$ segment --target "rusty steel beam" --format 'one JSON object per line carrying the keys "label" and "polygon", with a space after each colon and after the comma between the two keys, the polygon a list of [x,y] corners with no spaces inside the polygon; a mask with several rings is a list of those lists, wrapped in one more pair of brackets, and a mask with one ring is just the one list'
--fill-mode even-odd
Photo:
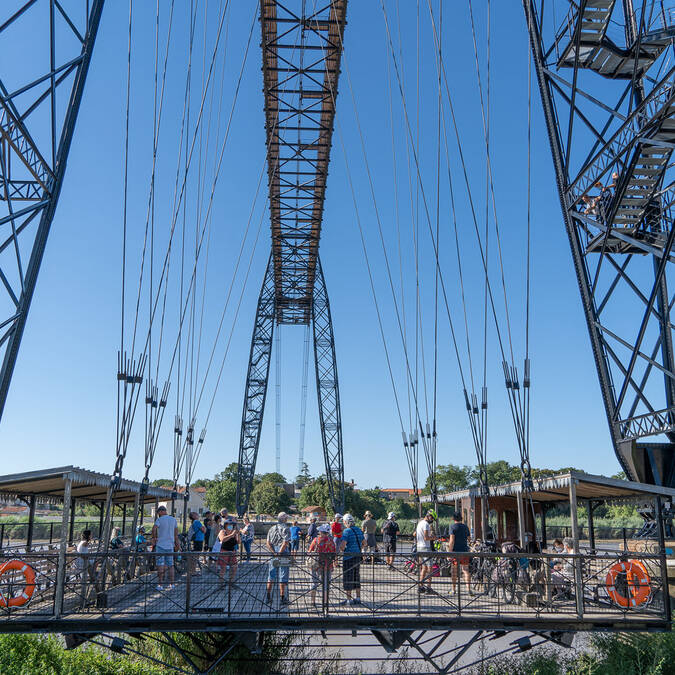
{"label": "rusty steel beam", "polygon": [[261,15],[268,175],[277,322],[291,324],[308,324],[310,320],[332,137],[346,13],[347,0],[326,0],[303,17],[301,2],[262,0]]}

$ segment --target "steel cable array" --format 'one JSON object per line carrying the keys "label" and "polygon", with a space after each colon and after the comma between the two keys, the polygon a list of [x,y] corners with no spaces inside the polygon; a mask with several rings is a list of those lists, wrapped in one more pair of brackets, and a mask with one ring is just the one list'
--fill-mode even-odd
{"label": "steel cable array", "polygon": [[[212,209],[257,15],[255,8],[222,141],[220,139],[225,67],[226,40],[221,40],[230,0],[221,0],[218,10],[215,37],[211,45],[206,44],[210,15],[208,3],[204,4],[202,84],[199,94],[199,110],[192,126],[190,120],[192,67],[199,1],[190,3],[190,19],[187,23],[188,62],[174,186],[169,231],[159,279],[155,281],[155,207],[156,171],[175,4],[170,7],[160,89],[159,70],[160,2],[156,8],[155,27],[152,162],[136,302],[130,351],[125,352],[126,293],[129,244],[127,239],[130,124],[134,6],[131,0],[129,7],[123,220],[122,297],[122,323],[118,364],[118,436],[115,466],[106,504],[102,545],[107,548],[114,494],[121,477],[143,383],[146,379],[145,461],[143,485],[147,487],[169,394],[169,384],[174,368],[178,367],[177,412],[174,427],[173,475],[175,488],[184,467],[187,486],[191,482],[205,435],[206,425],[198,437],[195,432],[196,416],[208,381],[248,236],[263,174],[262,169],[248,223],[242,240],[208,363],[201,373],[200,362],[203,340],[203,322],[206,293]],[[163,358],[162,348],[166,340],[168,294],[174,236],[182,214],[180,295],[176,335],[168,365]],[[188,180],[196,181],[196,210],[194,224],[194,260],[185,267]],[[148,290],[147,329],[141,327],[141,299],[144,286]],[[206,422],[210,415],[229,347],[229,342],[216,378]],[[214,75],[218,64],[223,64],[216,116]],[[182,438],[182,413],[187,400],[190,423],[186,437]],[[207,188],[209,152],[203,152],[203,147],[213,149],[213,165],[210,192]],[[197,280],[202,271],[201,308],[197,322]],[[247,271],[230,333],[231,338],[248,277]],[[143,346],[137,356],[137,333],[145,331]],[[157,383],[161,371],[166,374],[166,382],[160,393]],[[217,127],[215,144],[211,144],[212,124],[215,119]],[[159,332],[157,350],[153,349],[153,329]],[[134,515],[134,524],[142,514],[137,508]],[[252,260],[258,238],[257,234],[251,253]],[[161,315],[156,314],[161,302]]]}

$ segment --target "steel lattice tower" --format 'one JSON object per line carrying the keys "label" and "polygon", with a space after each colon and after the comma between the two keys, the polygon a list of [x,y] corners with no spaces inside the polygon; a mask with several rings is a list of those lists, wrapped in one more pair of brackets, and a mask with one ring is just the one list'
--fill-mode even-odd
{"label": "steel lattice tower", "polygon": [[331,501],[336,510],[344,508],[344,474],[339,392],[335,347],[329,302],[318,252],[335,110],[335,105],[346,16],[347,0],[328,0],[310,7],[299,1],[281,3],[274,0],[262,0],[261,17],[269,199],[272,234],[272,250],[259,298],[254,326],[243,407],[238,466],[236,504],[240,516],[247,510],[252,489],[266,398],[275,324],[312,325],[317,391],[325,466]]}
{"label": "steel lattice tower", "polygon": [[[31,0],[24,3],[4,3],[0,13],[0,48],[6,56],[0,77],[0,310],[0,418],[3,411],[48,237],[60,193],[71,143],[102,10],[104,0],[81,0],[62,3],[46,0]],[[40,25],[45,35],[44,49],[35,49],[35,43],[43,37],[27,32],[27,25],[33,31]],[[22,57],[21,49],[28,50]]]}
{"label": "steel lattice tower", "polygon": [[671,164],[675,140],[675,69],[673,65],[673,24],[660,3],[652,0],[583,0],[569,3],[567,15],[556,17],[550,3],[524,0],[525,15],[552,153],[562,209],[611,435],[617,456],[629,478],[667,486],[675,486],[675,378],[671,310],[675,299],[669,279],[673,273],[673,202],[675,194]]}

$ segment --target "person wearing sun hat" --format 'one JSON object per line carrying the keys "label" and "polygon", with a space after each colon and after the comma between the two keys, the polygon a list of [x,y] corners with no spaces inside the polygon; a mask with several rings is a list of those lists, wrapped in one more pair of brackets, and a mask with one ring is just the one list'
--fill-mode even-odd
{"label": "person wearing sun hat", "polygon": [[368,509],[364,514],[364,519],[361,526],[366,540],[366,547],[373,555],[373,562],[376,560],[374,555],[377,551],[376,533],[377,527],[377,523],[372,514]]}

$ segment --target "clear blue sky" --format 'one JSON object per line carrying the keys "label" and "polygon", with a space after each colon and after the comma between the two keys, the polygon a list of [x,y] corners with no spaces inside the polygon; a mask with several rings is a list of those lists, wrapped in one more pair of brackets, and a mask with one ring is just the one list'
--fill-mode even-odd
{"label": "clear blue sky", "polygon": [[[117,351],[119,347],[125,95],[128,3],[110,1],[105,8],[65,180],[0,431],[6,472],[70,464],[110,473],[114,465]],[[404,362],[356,120],[357,109],[394,280],[400,290],[397,214],[400,231],[409,346],[414,345],[415,259],[412,222],[419,217],[419,281],[428,396],[432,381],[434,290],[434,258],[414,173],[411,205],[402,104],[391,63],[380,2],[351,2],[320,251],[331,301],[339,363],[346,477],[363,486],[409,486],[398,420],[380,337],[349,186],[348,165],[365,234],[404,418],[408,417]],[[533,86],[531,359],[533,380],[531,454],[533,466],[572,466],[609,475],[619,469],[609,438],[559,204],[537,88]],[[524,344],[528,48],[523,13],[518,3],[492,2],[490,135],[495,189],[516,361],[522,363]],[[260,38],[256,22],[213,204],[201,363],[201,372],[210,351],[265,157]],[[210,477],[237,458],[244,381],[255,306],[269,250],[270,235],[263,183],[250,231],[264,218],[237,322],[232,322],[244,275],[240,269],[198,418],[201,429],[230,328],[235,327],[195,477]],[[405,100],[415,136],[419,125],[420,170],[435,226],[438,93],[434,50],[427,3],[420,2],[420,50],[417,46],[415,3],[386,3],[397,52],[400,22]],[[134,33],[127,298],[135,298],[148,194],[151,161],[154,59],[154,3],[136,2]],[[480,225],[485,226],[485,151],[469,15],[465,3],[444,3],[443,53]],[[159,147],[156,187],[155,284],[160,270],[169,231],[183,103],[189,3],[177,2]],[[215,72],[210,139],[202,136],[202,160],[207,176],[204,200],[199,199],[194,176],[189,180],[186,213],[188,240],[192,243],[199,203],[207,204],[218,133],[222,140],[254,12],[254,3],[235,2],[227,12],[224,68],[221,49]],[[475,460],[445,311],[439,311],[438,392],[439,463],[474,464]],[[444,102],[475,375],[478,387],[482,376],[482,270],[446,98]],[[282,327],[282,472],[293,477],[297,469],[303,328]],[[488,458],[517,461],[518,453],[506,398],[493,321],[489,321],[488,380],[490,403]],[[442,148],[440,187],[440,259],[466,368],[467,364],[445,152]],[[170,401],[150,478],[171,475],[176,385],[175,370]],[[165,340],[159,379],[165,378],[178,323],[177,248],[172,261]],[[323,472],[315,392],[311,372],[305,453],[312,474]],[[274,377],[272,372],[258,471],[275,470]],[[194,55],[192,128],[199,104],[202,73],[204,2],[199,3]],[[137,479],[143,472],[143,415],[140,411],[123,473]],[[491,218],[490,268],[501,325],[505,329],[501,285]],[[481,73],[485,85],[485,2],[475,3]],[[219,3],[209,2],[208,41],[211,46],[217,28]],[[169,3],[161,2],[160,78]],[[144,287],[140,326],[146,330],[148,288]],[[253,234],[249,235],[243,250],[243,270],[251,255]],[[223,101],[220,130],[216,132],[221,76]],[[419,362],[420,404],[423,408],[422,366]],[[199,296],[201,301],[204,267],[201,258]],[[127,314],[127,332],[134,318],[132,309]],[[392,120],[396,154],[392,158]]]}

